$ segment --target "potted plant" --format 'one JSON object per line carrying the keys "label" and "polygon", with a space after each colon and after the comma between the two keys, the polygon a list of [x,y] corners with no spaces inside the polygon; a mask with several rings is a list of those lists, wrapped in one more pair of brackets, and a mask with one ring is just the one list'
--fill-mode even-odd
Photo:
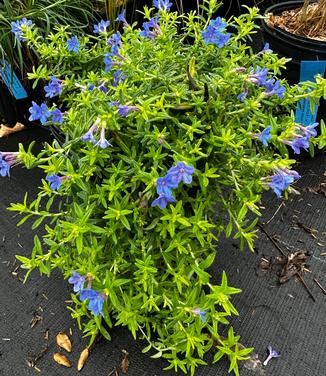
{"label": "potted plant", "polygon": [[[313,1],[305,0],[299,1],[283,1],[268,8],[265,13],[265,18],[263,22],[263,28],[265,41],[269,43],[270,47],[281,56],[292,60],[287,65],[287,70],[284,75],[290,83],[296,83],[300,81],[314,80],[315,75],[319,74],[323,77],[326,70],[326,0]],[[326,103],[322,98],[318,110],[316,105],[315,111],[310,112],[310,102],[306,100],[301,102],[296,112],[296,117],[298,121],[307,124],[326,118]]]}
{"label": "potted plant", "polygon": [[[220,18],[211,18],[218,6],[214,0],[203,1],[206,17],[169,12],[171,4],[168,0],[154,0],[154,8],[144,8],[145,22],[140,26],[128,24],[122,12],[117,18],[121,32],[109,31],[105,20],[95,26],[93,35],[78,37],[65,27],[58,27],[56,33],[43,39],[35,27],[25,28],[23,34],[29,47],[37,51],[44,63],[30,74],[31,80],[47,80],[45,89],[49,102],[30,104],[31,119],[44,125],[57,124],[65,137],[62,143],[47,144],[38,155],[32,155],[33,144],[27,149],[21,144],[18,152],[0,153],[0,171],[3,176],[9,175],[11,166],[22,163],[28,168],[39,166],[46,173],[36,199],[25,198],[23,203],[12,204],[10,209],[23,215],[20,224],[31,218],[35,219],[32,229],[43,226],[44,236],[36,236],[31,257],[17,256],[28,275],[35,269],[48,276],[57,267],[73,287],[73,315],[92,344],[99,333],[109,340],[112,325],[126,326],[136,338],[144,338],[148,344],[143,352],[151,351],[153,358],[162,357],[167,361],[167,367],[193,375],[197,366],[206,364],[203,357],[211,349],[215,349],[214,362],[225,356],[230,359],[230,370],[239,375],[238,362],[247,359],[252,349],[242,347],[229,322],[230,316],[238,314],[230,298],[241,291],[229,285],[225,271],[216,277],[216,267],[212,268],[216,251],[216,242],[222,234],[239,240],[241,248],[253,249],[262,192],[271,188],[278,196],[287,195],[299,174],[290,167],[296,162],[288,157],[288,146],[298,153],[310,146],[326,144],[325,126],[320,137],[316,138],[315,123],[306,128],[295,122],[291,112],[301,98],[316,98],[325,93],[326,80],[319,78],[317,83],[306,83],[302,86],[290,86],[276,76],[285,63],[267,48],[255,54],[245,43],[255,31],[258,8],[249,9],[249,13],[227,23]],[[59,98],[54,105],[51,98]],[[180,33],[180,22],[185,25]]]}

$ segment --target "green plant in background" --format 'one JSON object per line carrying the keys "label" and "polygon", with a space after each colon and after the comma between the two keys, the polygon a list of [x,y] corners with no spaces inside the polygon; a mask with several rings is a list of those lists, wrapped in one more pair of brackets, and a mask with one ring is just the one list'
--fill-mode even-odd
{"label": "green plant in background", "polygon": [[[57,267],[74,287],[72,314],[92,344],[99,333],[109,340],[112,325],[126,326],[135,338],[147,339],[148,345],[143,352],[151,351],[154,358],[162,357],[168,361],[167,369],[175,369],[193,375],[197,366],[206,364],[203,358],[210,349],[216,349],[214,362],[225,356],[230,360],[230,370],[239,375],[238,362],[247,358],[253,349],[240,346],[228,318],[238,313],[230,298],[241,291],[229,285],[225,271],[218,277],[214,260],[220,234],[239,239],[241,248],[253,249],[262,192],[270,188],[280,197],[300,175],[289,168],[296,162],[288,157],[287,145],[297,153],[314,145],[325,146],[325,126],[321,124],[322,135],[316,139],[315,123],[305,128],[295,123],[293,112],[299,100],[306,97],[317,98],[326,92],[326,81],[319,77],[316,82],[291,87],[276,77],[287,61],[279,58],[267,47],[255,54],[246,42],[254,32],[258,10],[254,8],[228,24],[220,18],[211,19],[218,5],[214,0],[204,1],[205,18],[193,12],[185,15],[169,12],[170,1],[154,0],[157,10],[144,8],[145,23],[140,27],[129,25],[121,14],[117,17],[122,33],[109,31],[107,21],[94,26],[95,35],[78,37],[70,28],[61,26],[44,40],[35,26],[21,22],[15,30],[17,36],[41,57],[42,64],[29,75],[32,80],[46,80],[45,92],[51,103],[32,103],[30,120],[57,125],[66,138],[62,145],[55,141],[35,157],[32,153],[33,144],[26,151],[21,144],[18,153],[0,153],[0,174],[8,176],[11,166],[22,162],[28,169],[37,166],[46,174],[36,199],[30,202],[26,193],[24,203],[12,204],[10,209],[24,215],[19,225],[36,216],[32,229],[43,226],[44,234],[41,239],[37,235],[31,257],[16,256],[28,271],[26,277],[35,269],[48,276]],[[180,23],[186,26],[179,33]]]}
{"label": "green plant in background", "polygon": [[115,24],[114,22],[118,14],[121,13],[121,10],[126,8],[127,4],[127,0],[113,0],[115,1],[109,0],[103,0],[105,9],[106,17],[110,22],[112,26],[113,25]]}
{"label": "green plant in background", "polygon": [[33,64],[37,64],[37,58],[33,56],[27,47],[15,39],[11,31],[12,27],[12,22],[16,22],[25,17],[38,26],[44,35],[49,34],[54,26],[58,24],[65,25],[70,25],[71,30],[75,33],[80,34],[84,32],[88,27],[89,23],[93,23],[95,19],[95,15],[93,11],[92,1],[87,0],[4,0],[0,2],[0,41],[2,57],[8,60],[12,66],[19,68],[23,77],[25,70],[30,70]]}

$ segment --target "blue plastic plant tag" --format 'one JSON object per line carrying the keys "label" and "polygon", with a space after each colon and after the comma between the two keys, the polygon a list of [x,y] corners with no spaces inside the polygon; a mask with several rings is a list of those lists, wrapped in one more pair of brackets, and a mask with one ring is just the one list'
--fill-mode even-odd
{"label": "blue plastic plant tag", "polygon": [[[326,61],[324,60],[320,61],[316,60],[317,61],[301,61],[300,78],[300,82],[307,81],[311,81],[315,82],[315,77],[318,73],[319,75],[324,76],[326,68]],[[316,122],[318,107],[317,105],[313,105],[314,112],[311,112],[311,104],[309,99],[302,99],[298,104],[296,111],[295,118],[297,123],[307,126]]]}
{"label": "blue plastic plant tag", "polygon": [[13,71],[10,65],[6,60],[2,59],[1,61],[0,59],[0,74],[1,78],[5,84],[8,88],[11,94],[17,99],[23,99],[28,97],[27,93],[16,74]]}

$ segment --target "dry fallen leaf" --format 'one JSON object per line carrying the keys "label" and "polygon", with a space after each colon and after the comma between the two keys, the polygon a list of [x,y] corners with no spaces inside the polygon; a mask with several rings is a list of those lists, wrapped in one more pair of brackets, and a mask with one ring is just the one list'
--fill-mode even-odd
{"label": "dry fallen leaf", "polygon": [[69,368],[71,367],[71,364],[69,360],[65,355],[58,353],[54,353],[53,356],[54,361],[59,364]]}
{"label": "dry fallen leaf", "polygon": [[129,356],[129,354],[126,350],[122,350],[123,354],[124,352],[124,357],[121,363],[121,369],[124,374],[127,374],[129,369],[129,364],[130,364],[128,356]]}
{"label": "dry fallen leaf", "polygon": [[10,134],[18,132],[24,129],[25,127],[24,125],[18,122],[17,122],[15,126],[11,128],[6,126],[2,124],[0,124],[0,138],[10,135]]}
{"label": "dry fallen leaf", "polygon": [[68,335],[63,332],[60,332],[56,337],[56,341],[58,346],[64,349],[68,352],[71,352],[72,347],[71,342],[68,336]]}
{"label": "dry fallen leaf", "polygon": [[89,350],[90,349],[86,348],[81,352],[81,354],[78,361],[77,370],[80,371],[81,371],[84,366],[84,365],[87,360],[89,356]]}

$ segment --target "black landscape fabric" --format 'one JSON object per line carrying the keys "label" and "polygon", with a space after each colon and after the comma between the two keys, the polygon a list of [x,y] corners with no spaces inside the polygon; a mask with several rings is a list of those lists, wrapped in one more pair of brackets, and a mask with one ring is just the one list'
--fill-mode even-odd
{"label": "black landscape fabric", "polygon": [[[243,293],[233,297],[233,302],[239,312],[239,317],[233,320],[234,330],[242,336],[240,342],[247,346],[253,346],[259,359],[266,359],[266,348],[269,344],[282,353],[281,357],[273,360],[265,367],[253,367],[253,363],[247,363],[241,366],[241,375],[314,376],[326,376],[326,296],[314,280],[326,288],[326,175],[326,160],[323,154],[312,159],[308,158],[299,161],[297,168],[302,177],[295,187],[300,194],[291,196],[284,204],[269,191],[264,197],[263,230],[256,244],[256,253],[240,252],[235,241],[225,239],[219,243],[216,261],[211,270],[212,277],[218,282],[223,269],[227,272],[230,285],[242,289]],[[80,352],[87,346],[87,339],[83,337],[66,307],[70,298],[71,288],[58,271],[49,278],[40,276],[35,271],[24,285],[22,281],[24,272],[15,261],[15,254],[27,255],[31,252],[34,234],[28,224],[16,229],[18,217],[5,210],[9,205],[23,200],[26,191],[30,197],[35,197],[42,175],[40,171],[14,167],[10,177],[0,179],[0,326],[0,376],[26,376],[38,374],[48,376],[68,376],[77,375],[76,365]],[[141,340],[135,341],[125,328],[116,328],[111,331],[112,338],[110,342],[101,340],[94,346],[81,374],[85,376],[110,376],[123,375],[120,365],[124,355],[122,350],[129,352],[129,376],[154,376],[175,375],[174,371],[162,371],[166,364],[162,359],[151,359],[148,354],[142,354],[141,349],[146,345]],[[298,278],[291,278],[289,282],[279,286],[277,273],[273,270],[264,271],[257,266],[260,260],[281,256],[280,249],[287,255],[301,250],[310,252],[309,271],[303,273],[304,280],[315,301]],[[39,146],[50,137],[49,133],[38,128],[0,139],[0,151],[15,151],[19,142],[27,144],[36,138]],[[53,354],[58,351],[54,336],[61,331],[71,334],[73,349],[71,354],[66,353],[72,364],[72,368],[65,368],[52,361]],[[228,375],[228,361],[222,361],[217,364],[199,368],[195,375],[203,376]]]}

